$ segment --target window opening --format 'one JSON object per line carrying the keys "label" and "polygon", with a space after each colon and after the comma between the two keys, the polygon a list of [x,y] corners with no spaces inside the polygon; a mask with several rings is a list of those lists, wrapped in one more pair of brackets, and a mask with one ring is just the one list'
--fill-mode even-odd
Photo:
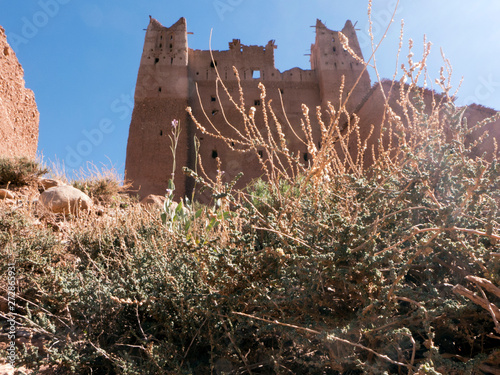
{"label": "window opening", "polygon": [[213,159],[216,159],[218,156],[218,154],[217,150],[213,149],[215,150],[212,150],[212,154],[211,155]]}
{"label": "window opening", "polygon": [[155,63],[156,65],[159,61],[159,58],[155,58]]}
{"label": "window opening", "polygon": [[261,77],[261,71],[259,70],[252,70],[252,78],[255,79],[260,79]]}
{"label": "window opening", "polygon": [[263,156],[263,151],[262,150],[258,150],[258,154],[261,159]]}
{"label": "window opening", "polygon": [[212,62],[211,60],[210,66],[211,68],[215,68],[217,65],[217,61],[213,60]]}
{"label": "window opening", "polygon": [[254,105],[256,106],[260,106],[261,105],[261,101],[259,100],[254,100]]}
{"label": "window opening", "polygon": [[216,102],[216,97],[215,96],[211,96],[211,102]]}

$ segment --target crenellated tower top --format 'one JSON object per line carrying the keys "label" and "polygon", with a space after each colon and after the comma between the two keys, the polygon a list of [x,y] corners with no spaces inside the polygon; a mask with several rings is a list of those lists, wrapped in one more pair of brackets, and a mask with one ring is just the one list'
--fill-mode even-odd
{"label": "crenellated tower top", "polygon": [[[339,90],[342,80],[344,76],[344,97],[353,89],[367,93],[371,86],[371,82],[367,71],[363,71],[364,67],[364,63],[354,58],[341,42],[340,32],[328,29],[318,18],[316,25],[316,37],[315,42],[311,47],[311,69],[316,71],[319,81],[323,106],[328,102],[338,105],[339,99]],[[363,60],[363,55],[357,37],[355,29],[351,21],[347,20],[341,32],[348,40],[348,47],[358,56],[360,60]],[[351,112],[357,103],[352,101],[348,104],[348,108]],[[356,87],[353,86],[361,73],[362,76]]]}

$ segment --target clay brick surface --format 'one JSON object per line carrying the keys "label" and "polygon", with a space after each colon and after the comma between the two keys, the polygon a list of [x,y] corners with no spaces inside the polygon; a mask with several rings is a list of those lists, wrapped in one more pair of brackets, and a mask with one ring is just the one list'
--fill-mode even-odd
{"label": "clay brick surface", "polygon": [[31,158],[35,158],[37,149],[39,129],[39,114],[32,90],[25,88],[24,73],[23,69],[14,52],[7,42],[4,29],[0,26],[0,156],[7,157],[18,157],[25,156]]}

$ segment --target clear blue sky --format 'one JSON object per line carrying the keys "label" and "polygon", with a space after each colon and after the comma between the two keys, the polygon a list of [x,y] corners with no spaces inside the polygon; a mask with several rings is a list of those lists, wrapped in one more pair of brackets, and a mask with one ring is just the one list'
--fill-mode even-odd
{"label": "clear blue sky", "polygon": [[[123,173],[134,88],[149,14],[168,27],[182,17],[187,18],[190,49],[208,49],[210,30],[213,29],[212,49],[227,49],[229,41],[237,37],[245,44],[264,45],[271,39],[276,39],[276,67],[282,71],[293,67],[310,68],[308,53],[315,36],[313,26],[318,17],[332,30],[341,30],[347,18],[355,22],[365,58],[371,53],[367,37],[367,0],[315,0],[303,1],[281,0],[149,0],[140,2],[136,0],[0,0],[0,25],[5,28],[9,41],[24,69],[27,87],[34,91],[40,113],[39,153],[43,154],[45,162],[57,161],[64,163],[68,176],[90,161],[99,166],[103,163]],[[428,75],[434,80],[442,64],[440,47],[452,62],[456,84],[463,75],[464,82],[459,93],[458,105],[475,102],[500,110],[500,1],[482,0],[401,0],[395,23],[376,58],[383,78],[390,78],[394,71],[400,21],[405,19],[405,40],[412,38],[420,51],[424,33],[433,44]],[[374,0],[373,14],[375,37],[380,39],[393,10],[395,0]]]}

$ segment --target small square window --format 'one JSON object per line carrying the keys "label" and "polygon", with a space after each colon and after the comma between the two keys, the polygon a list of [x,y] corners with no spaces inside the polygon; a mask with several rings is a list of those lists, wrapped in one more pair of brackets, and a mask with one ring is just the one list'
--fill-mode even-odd
{"label": "small square window", "polygon": [[215,96],[211,96],[211,102],[216,102],[216,97]]}
{"label": "small square window", "polygon": [[255,79],[259,79],[261,78],[261,74],[260,70],[252,70],[252,78]]}
{"label": "small square window", "polygon": [[256,106],[260,106],[261,105],[261,101],[259,100],[254,100],[254,105]]}

